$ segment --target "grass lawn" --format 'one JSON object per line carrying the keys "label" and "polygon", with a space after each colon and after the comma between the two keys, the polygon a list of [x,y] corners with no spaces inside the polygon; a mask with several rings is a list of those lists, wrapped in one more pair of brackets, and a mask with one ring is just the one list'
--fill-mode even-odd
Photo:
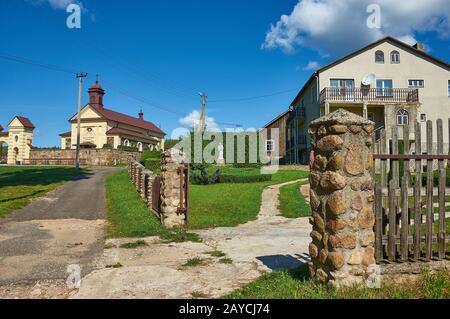
{"label": "grass lawn", "polygon": [[126,171],[122,171],[106,177],[106,187],[108,231],[107,235],[109,238],[136,237],[158,236],[168,241],[174,241],[179,242],[188,240],[193,241],[199,241],[197,235],[188,233],[181,229],[175,230],[166,230],[156,216],[150,211],[137,192],[130,180]]}
{"label": "grass lawn", "polygon": [[280,194],[279,198],[280,202],[280,210],[283,217],[290,218],[295,218],[311,216],[312,213],[310,205],[305,199],[304,195],[300,191],[300,187],[306,183],[296,183],[291,185],[287,185],[280,188]]}
{"label": "grass lawn", "polygon": [[264,275],[256,281],[230,294],[222,297],[228,299],[450,299],[450,274],[446,271],[442,271],[434,274],[424,273],[421,279],[417,282],[409,282],[398,284],[382,285],[381,289],[372,289],[364,287],[354,288],[329,289],[324,285],[314,282],[310,280],[306,265],[296,270],[280,272],[275,272]]}
{"label": "grass lawn", "polygon": [[15,210],[26,206],[30,203],[32,199],[43,196],[64,183],[73,179],[83,173],[88,171],[78,170],[73,167],[26,167],[16,166],[12,167],[6,166],[0,168],[0,217],[4,216],[9,213]]}
{"label": "grass lawn", "polygon": [[191,185],[189,199],[189,228],[194,229],[198,229],[222,226],[235,226],[251,220],[255,220],[259,211],[261,203],[261,195],[264,188],[268,186],[294,180],[307,178],[309,173],[304,171],[279,171],[274,174],[271,181],[264,182],[240,184],[228,183],[222,183],[210,185]]}

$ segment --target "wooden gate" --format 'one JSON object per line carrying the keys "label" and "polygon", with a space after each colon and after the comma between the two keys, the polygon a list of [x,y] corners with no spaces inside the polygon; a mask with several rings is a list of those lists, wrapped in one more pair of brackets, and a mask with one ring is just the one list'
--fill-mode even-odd
{"label": "wooden gate", "polygon": [[[376,153],[374,155],[376,171],[375,176],[375,194],[374,207],[376,222],[375,226],[376,242],[376,258],[377,262],[413,261],[439,259],[444,259],[449,251],[449,239],[446,233],[446,225],[449,221],[446,216],[446,196],[450,195],[450,185],[447,181],[446,161],[450,160],[450,155],[444,154],[443,131],[443,120],[437,120],[437,141],[433,144],[433,124],[430,120],[426,124],[426,149],[422,149],[421,124],[415,122],[413,138],[411,138],[408,125],[392,128],[390,140],[386,136],[386,131],[382,130],[379,139],[375,144]],[[399,130],[402,135],[399,139]]]}
{"label": "wooden gate", "polygon": [[156,176],[153,180],[152,185],[152,206],[151,206],[154,212],[160,217],[161,213],[161,178],[160,176]]}

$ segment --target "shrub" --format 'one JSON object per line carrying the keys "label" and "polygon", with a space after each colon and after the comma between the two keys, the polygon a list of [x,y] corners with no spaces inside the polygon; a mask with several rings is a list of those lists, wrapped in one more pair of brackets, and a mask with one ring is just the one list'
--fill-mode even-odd
{"label": "shrub", "polygon": [[102,148],[105,149],[111,149],[114,147],[110,144],[104,144]]}
{"label": "shrub", "polygon": [[197,185],[206,185],[215,184],[219,182],[220,172],[219,168],[213,172],[209,173],[208,174],[207,165],[203,164],[192,164],[191,167],[191,177],[190,177],[192,184]]}

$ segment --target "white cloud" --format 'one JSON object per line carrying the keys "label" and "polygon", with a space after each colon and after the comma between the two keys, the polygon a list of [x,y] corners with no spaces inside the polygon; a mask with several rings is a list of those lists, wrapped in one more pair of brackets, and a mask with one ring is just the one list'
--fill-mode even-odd
{"label": "white cloud", "polygon": [[[450,37],[450,0],[338,0],[300,0],[289,15],[282,15],[278,22],[270,27],[262,47],[268,49],[278,48],[287,53],[293,53],[298,47],[306,47],[314,49],[322,55],[345,53],[387,35],[391,35],[410,44],[414,44],[416,35],[422,32],[434,32],[443,37]],[[369,4],[378,4],[381,9],[381,29],[372,29],[367,27],[367,20],[371,13],[366,12]]]}
{"label": "white cloud", "polygon": [[[179,121],[180,124],[186,126],[190,128],[195,128],[199,122],[200,118],[200,113],[202,113],[198,110],[195,110],[185,117],[181,118]],[[206,129],[209,131],[220,131],[220,127],[219,126],[212,117],[206,116],[205,122],[206,124]]]}
{"label": "white cloud", "polygon": [[304,71],[314,71],[320,68],[320,63],[316,61],[309,61],[307,65],[302,67],[300,66],[297,67],[297,71],[303,70]]}

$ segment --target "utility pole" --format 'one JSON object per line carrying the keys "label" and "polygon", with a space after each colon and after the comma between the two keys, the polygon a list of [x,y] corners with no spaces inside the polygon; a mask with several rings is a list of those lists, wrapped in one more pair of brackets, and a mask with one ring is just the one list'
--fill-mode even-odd
{"label": "utility pole", "polygon": [[199,123],[197,129],[198,132],[204,132],[206,127],[206,111],[207,95],[203,93],[200,92],[199,94],[201,98],[202,108],[200,116]]}
{"label": "utility pole", "polygon": [[82,92],[82,88],[83,78],[87,78],[87,73],[82,72],[76,75],[79,81],[78,102],[77,126],[77,134],[76,155],[76,168],[79,169],[80,167],[80,141],[81,121],[81,106]]}

